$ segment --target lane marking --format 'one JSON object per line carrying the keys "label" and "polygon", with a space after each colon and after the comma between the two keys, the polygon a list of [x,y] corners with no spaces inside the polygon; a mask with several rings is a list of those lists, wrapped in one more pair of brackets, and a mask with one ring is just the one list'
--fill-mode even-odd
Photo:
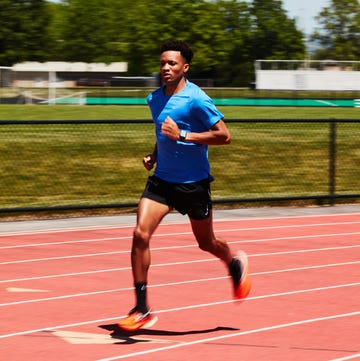
{"label": "lane marking", "polygon": [[[120,225],[98,226],[78,226],[59,228],[40,229],[34,230],[14,231],[10,231],[4,232],[0,234],[0,237],[15,236],[23,235],[21,236],[53,233],[68,233],[72,232],[97,231],[119,229],[133,228],[135,225]],[[134,223],[136,220],[136,216],[134,216]],[[35,224],[36,220],[34,221],[29,221]]]}
{"label": "lane marking", "polygon": [[[131,270],[130,266],[125,267],[108,269],[103,269],[91,271],[76,272],[64,274],[60,274],[40,276],[24,278],[20,278],[4,280],[0,280],[0,284],[4,283],[36,280],[53,278],[64,277],[69,277],[83,275],[103,273],[111,272],[126,271]],[[338,250],[347,249],[359,248],[360,245],[350,245],[352,246],[329,247],[325,248],[311,249],[297,250],[276,252],[255,254],[248,254],[249,259],[250,258],[254,257],[273,256],[289,254],[306,253],[315,252],[334,251]],[[207,262],[215,262],[219,260],[215,257],[211,257],[213,258],[196,260],[186,261],[173,262],[157,264],[152,264],[151,268],[156,267],[163,267],[181,265],[200,263]]]}
{"label": "lane marking", "polygon": [[[97,295],[102,294],[115,293],[120,292],[129,291],[134,289],[134,287],[127,287],[123,288],[119,288],[106,290],[87,292],[44,298],[19,301],[11,302],[0,304],[0,307],[11,306],[23,304],[41,302],[80,297]],[[357,264],[360,264],[360,261],[356,261],[352,262],[348,262],[333,264],[318,265],[295,268],[284,269],[267,271],[251,273],[251,276],[267,275],[272,274],[291,272],[304,271],[312,269],[319,269],[331,267],[346,266]],[[206,282],[211,282],[220,280],[229,279],[229,276],[220,276],[218,277],[206,278],[189,280],[149,285],[148,288],[153,288],[175,286],[187,284]]]}
{"label": "lane marking", "polygon": [[12,249],[21,248],[34,247],[38,247],[54,245],[75,244],[82,243],[103,242],[103,241],[124,240],[132,239],[130,235],[126,236],[115,237],[97,238],[93,239],[77,240],[70,241],[50,242],[43,243],[25,244],[19,245],[5,246],[1,246],[0,249]]}
{"label": "lane marking", "polygon": [[70,331],[53,331],[52,334],[68,343],[73,344],[114,344],[114,339],[112,339],[110,335],[91,333],[80,332]]}
{"label": "lane marking", "polygon": [[[279,229],[300,228],[319,227],[330,226],[334,226],[338,225],[340,226],[356,224],[360,224],[360,221],[353,221],[349,222],[322,223],[313,224],[295,225],[268,226],[262,227],[233,228],[229,229],[217,229],[215,233],[226,232],[238,232],[255,231],[262,230]],[[127,240],[132,239],[132,235],[127,235],[125,236],[99,238],[80,240],[63,241],[55,242],[37,243],[6,246],[0,246],[0,249],[11,249],[31,247],[39,247],[53,245],[75,244],[80,243],[87,243],[108,241],[119,240]],[[191,230],[186,232],[159,233],[154,233],[153,237],[166,237],[171,236],[192,235]]]}
{"label": "lane marking", "polygon": [[[325,214],[298,215],[288,216],[279,216],[275,217],[271,216],[253,217],[221,218],[221,215],[217,215],[214,211],[214,222],[239,222],[269,220],[299,219],[314,218],[325,218],[332,217],[351,216],[355,216],[360,215],[360,212],[337,213]],[[3,237],[21,235],[28,235],[48,233],[64,233],[82,231],[91,230],[89,231],[96,230],[118,229],[129,228],[133,228],[134,224],[130,225],[120,225],[98,226],[75,226],[61,229],[57,228],[51,228],[44,230],[22,231],[4,232],[0,234],[0,238]],[[190,224],[186,218],[184,221],[172,221],[165,218],[164,222],[159,225],[159,227],[177,225]],[[134,223],[136,219],[136,215],[134,215]]]}
{"label": "lane marking", "polygon": [[[129,343],[129,339],[125,338],[113,338],[108,334],[89,333],[83,332],[68,331],[55,331],[51,332],[55,336],[63,340],[68,343],[80,345],[89,344],[93,345],[98,344],[110,344]],[[154,343],[162,343],[160,344],[169,343],[174,343],[174,340],[157,339],[153,338],[148,338],[136,336],[131,336],[131,343],[139,342]]]}
{"label": "lane marking", "polygon": [[[71,255],[63,256],[32,259],[19,260],[0,262],[0,265],[5,265],[21,263],[36,262],[67,259],[80,258],[91,257],[106,256],[116,254],[128,254],[132,251],[129,249],[127,250],[94,253],[88,254]],[[353,232],[349,233],[325,234],[315,235],[295,236],[277,237],[273,238],[257,239],[250,240],[232,241],[227,241],[228,244],[233,244],[256,243],[272,241],[282,241],[286,240],[316,238],[327,237],[350,236],[356,235],[360,234],[360,232]],[[181,245],[161,247],[157,247],[151,248],[152,252],[157,251],[170,250],[175,249],[194,248],[198,248],[197,243],[193,243],[186,245]],[[350,247],[359,247],[359,245],[347,246]],[[174,235],[175,234],[169,234],[165,236]],[[234,231],[239,231],[237,230],[231,230]],[[191,232],[188,234],[192,234]]]}
{"label": "lane marking", "polygon": [[178,344],[171,345],[142,351],[119,355],[113,357],[103,358],[96,361],[112,361],[138,356],[142,356],[148,354],[184,347],[227,339],[261,332],[271,331],[284,328],[297,326],[307,324],[324,321],[340,318],[351,317],[360,315],[360,312],[353,312],[351,313],[332,315],[303,320],[287,323],[279,324],[261,328],[238,332],[233,333],[209,338],[205,338],[193,341],[185,342]]}
{"label": "lane marking", "polygon": [[[24,331],[17,332],[8,334],[0,335],[0,339],[12,337],[19,336],[40,332],[51,331],[61,329],[74,327],[92,324],[96,323],[112,321],[120,319],[125,317],[128,315],[118,315],[118,316],[101,319],[80,322],[69,324],[54,326]],[[305,289],[266,295],[256,296],[246,298],[245,302],[264,299],[294,295],[313,292],[324,291],[341,288],[350,287],[355,287],[360,285],[360,282],[354,283],[339,285],[334,285],[325,287],[321,287],[309,289]],[[233,299],[229,300],[219,301],[208,303],[191,305],[178,307],[169,309],[159,310],[156,311],[156,314],[175,312],[185,310],[189,310],[213,306],[223,305],[225,304],[234,303]],[[360,312],[356,312],[356,314],[360,314]]]}
{"label": "lane marking", "polygon": [[354,359],[359,358],[360,358],[360,353],[359,353],[352,355],[343,357],[330,360],[328,361],[345,361]]}
{"label": "lane marking", "polygon": [[[7,290],[5,291],[12,293],[38,293],[49,292],[48,290],[36,289],[22,288],[10,287],[5,289]],[[0,305],[1,307],[1,303]]]}

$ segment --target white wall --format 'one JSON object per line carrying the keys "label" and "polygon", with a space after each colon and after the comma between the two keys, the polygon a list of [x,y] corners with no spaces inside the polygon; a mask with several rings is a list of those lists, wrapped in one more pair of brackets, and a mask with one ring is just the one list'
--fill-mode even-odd
{"label": "white wall", "polygon": [[341,91],[345,90],[352,91],[360,91],[360,71],[323,70],[314,70],[311,69],[307,70],[256,70],[256,89],[289,90],[332,90]]}

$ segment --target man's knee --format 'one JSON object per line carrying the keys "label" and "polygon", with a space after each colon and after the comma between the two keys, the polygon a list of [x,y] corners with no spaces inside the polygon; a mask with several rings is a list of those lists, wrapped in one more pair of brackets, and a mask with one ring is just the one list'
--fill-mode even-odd
{"label": "man's knee", "polygon": [[206,239],[202,240],[198,240],[198,245],[201,250],[206,252],[210,252],[211,253],[213,251],[214,245],[211,239]]}
{"label": "man's knee", "polygon": [[137,227],[136,227],[133,232],[133,248],[142,249],[144,249],[148,247],[149,245],[150,235],[149,233],[144,231]]}

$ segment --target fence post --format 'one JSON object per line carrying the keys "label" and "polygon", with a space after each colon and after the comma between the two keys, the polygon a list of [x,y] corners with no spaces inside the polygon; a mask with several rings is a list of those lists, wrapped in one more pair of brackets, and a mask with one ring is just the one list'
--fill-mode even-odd
{"label": "fence post", "polygon": [[328,178],[329,184],[329,189],[330,205],[334,206],[335,202],[336,182],[336,126],[336,120],[332,119],[331,118],[329,125],[330,125],[329,146],[329,180]]}

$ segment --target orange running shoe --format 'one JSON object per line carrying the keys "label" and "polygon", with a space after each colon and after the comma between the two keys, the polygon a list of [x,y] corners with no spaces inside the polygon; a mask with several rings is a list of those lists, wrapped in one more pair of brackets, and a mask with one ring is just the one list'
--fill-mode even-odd
{"label": "orange running shoe", "polygon": [[248,259],[246,253],[240,250],[234,258],[232,265],[230,269],[230,274],[233,280],[234,294],[234,298],[238,300],[243,299],[247,297],[250,291],[251,287],[251,280],[248,271]]}
{"label": "orange running shoe", "polygon": [[126,317],[118,322],[118,326],[124,330],[127,331],[132,332],[130,331],[135,331],[141,328],[147,328],[152,326],[157,322],[158,318],[150,313],[150,311],[149,311],[145,314],[142,313],[136,310],[132,310],[127,317]]}

